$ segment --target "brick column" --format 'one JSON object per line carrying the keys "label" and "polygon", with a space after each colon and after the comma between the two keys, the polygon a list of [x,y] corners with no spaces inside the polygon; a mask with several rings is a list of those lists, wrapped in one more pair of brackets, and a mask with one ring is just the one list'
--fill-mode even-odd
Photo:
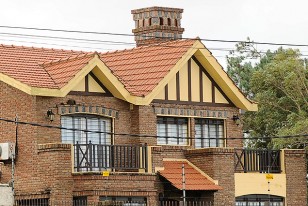
{"label": "brick column", "polygon": [[286,199],[286,205],[291,206],[307,205],[307,186],[306,177],[307,173],[306,162],[306,155],[305,150],[283,150],[284,154],[284,159],[286,178],[287,182],[286,183],[286,194],[287,192]]}
{"label": "brick column", "polygon": [[235,193],[234,170],[234,149],[226,148],[203,148],[205,149],[192,150],[188,150],[185,155],[188,160],[199,168],[212,178],[215,180],[218,180],[218,184],[224,189],[214,193],[214,206],[229,205],[235,205]]}
{"label": "brick column", "polygon": [[39,179],[45,181],[46,188],[50,189],[50,199],[53,204],[51,205],[58,205],[62,202],[68,203],[72,201],[73,193],[73,180],[72,173],[71,150],[71,144],[60,144],[54,143],[56,144],[42,144],[38,145],[38,157],[39,161],[37,163],[38,168],[40,168]]}

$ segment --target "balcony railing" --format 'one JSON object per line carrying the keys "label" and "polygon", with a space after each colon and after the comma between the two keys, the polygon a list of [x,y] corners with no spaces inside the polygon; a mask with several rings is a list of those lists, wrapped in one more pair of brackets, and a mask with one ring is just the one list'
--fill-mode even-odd
{"label": "balcony railing", "polygon": [[271,173],[281,173],[281,169],[280,150],[260,150],[240,149],[235,149],[235,172],[245,172],[243,173],[250,172]]}
{"label": "balcony railing", "polygon": [[147,172],[148,159],[147,154],[147,145],[111,145],[93,144],[90,142],[87,144],[79,144],[77,141],[77,144],[74,144],[74,169],[76,172],[101,171],[109,169],[115,171],[120,171],[135,172],[141,169]]}

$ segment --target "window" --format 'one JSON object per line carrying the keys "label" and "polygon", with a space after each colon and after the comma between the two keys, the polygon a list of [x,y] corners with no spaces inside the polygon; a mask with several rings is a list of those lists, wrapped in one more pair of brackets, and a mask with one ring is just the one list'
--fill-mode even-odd
{"label": "window", "polygon": [[195,148],[217,147],[223,147],[224,145],[224,120],[216,119],[195,119]]}
{"label": "window", "polygon": [[49,204],[49,198],[41,198],[37,199],[28,199],[16,200],[15,203],[16,206],[48,206]]}
{"label": "window", "polygon": [[73,206],[87,206],[87,196],[76,196],[74,197],[73,198]]}
{"label": "window", "polygon": [[157,117],[157,136],[158,136],[157,140],[157,144],[160,145],[187,145],[188,143],[187,139],[188,131],[188,122],[187,118],[164,117],[163,117]]}
{"label": "window", "polygon": [[171,26],[171,19],[170,18],[166,19],[168,20],[168,26]]}
{"label": "window", "polygon": [[62,130],[62,142],[67,143],[76,144],[77,142],[80,144],[87,144],[91,141],[92,144],[100,144],[111,145],[111,118],[105,118],[92,115],[78,116],[80,115],[72,115],[70,116],[61,116],[61,126],[66,128],[82,130],[96,131],[94,132],[75,131],[71,130]]}
{"label": "window", "polygon": [[164,25],[163,18],[161,17],[159,18],[160,22],[160,25]]}
{"label": "window", "polygon": [[118,196],[108,196],[106,197],[100,197],[100,201],[105,203],[109,203],[113,205],[133,206],[146,206],[147,204],[147,199],[144,197],[128,197],[122,196],[124,197]]}
{"label": "window", "polygon": [[[110,146],[107,146],[112,144],[111,135],[111,119],[97,116],[93,115],[86,115],[82,116],[78,115],[71,115],[69,116],[61,116],[61,126],[66,128],[73,129],[78,129],[75,131],[62,129],[62,142],[72,144],[79,144],[74,146],[75,154],[75,168],[77,168],[77,171],[99,171],[103,168],[110,168]],[[81,131],[86,130],[90,131],[92,132]],[[91,141],[91,145],[89,144]],[[86,152],[91,151],[93,152]]]}
{"label": "window", "polygon": [[253,195],[248,195],[237,197],[236,198],[236,206],[282,206],[284,205],[284,201],[283,197],[276,196],[272,195],[266,195],[257,194]]}

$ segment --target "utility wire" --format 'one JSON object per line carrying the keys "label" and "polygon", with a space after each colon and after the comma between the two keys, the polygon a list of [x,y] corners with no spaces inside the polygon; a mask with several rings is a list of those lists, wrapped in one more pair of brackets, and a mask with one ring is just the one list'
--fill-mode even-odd
{"label": "utility wire", "polygon": [[[17,29],[27,30],[46,31],[58,32],[73,33],[92,34],[105,35],[124,36],[136,36],[133,34],[118,33],[108,32],[100,32],[88,31],[74,30],[54,29],[43,28],[29,27],[22,27],[14,26],[0,25],[0,28]],[[267,42],[251,41],[232,40],[216,39],[212,39],[198,38],[202,41],[216,42],[227,43],[237,43],[241,42],[252,43],[262,45],[282,46],[286,46],[303,47],[308,47],[308,44],[304,44],[284,43]],[[197,39],[195,38],[181,38],[184,39]],[[162,38],[170,38],[168,37],[159,37]]]}
{"label": "utility wire", "polygon": [[[21,34],[7,33],[1,33],[0,31],[0,36],[7,35],[8,37],[19,38],[28,38],[32,39],[41,38],[56,40],[71,41],[69,42],[79,41],[78,43],[96,44],[113,45],[126,45],[133,46],[136,44],[135,43],[119,41],[110,41],[104,40],[90,39],[76,38],[62,37],[56,36],[34,35]],[[10,41],[24,43],[29,43],[42,45],[60,46],[67,47],[71,47],[83,49],[83,48],[87,49],[100,50],[113,50],[111,49],[107,49],[84,46],[67,45],[50,43],[38,42],[28,41],[24,41],[8,39],[0,39],[0,40],[5,41]],[[234,51],[234,49],[228,48],[195,48],[198,49],[205,49],[218,51],[227,52]],[[151,45],[154,46],[161,47],[182,48],[191,48],[191,47],[167,45],[157,44],[159,45]],[[267,52],[263,51],[259,52],[264,54]],[[308,56],[308,55],[300,54],[300,56]],[[247,59],[254,59],[253,57],[249,58],[248,56]],[[226,57],[224,56],[214,56],[217,57]]]}
{"label": "utility wire", "polygon": [[[0,118],[0,121],[17,124],[24,125],[29,125],[39,127],[55,129],[66,130],[75,131],[79,131],[89,133],[99,133],[113,135],[121,136],[142,137],[164,138],[170,139],[174,138],[183,139],[183,137],[172,136],[162,136],[146,134],[139,134],[119,133],[99,131],[98,131],[83,129],[70,128],[58,126],[48,125],[30,122],[21,121],[17,120],[12,120],[4,118]],[[228,140],[247,139],[251,140],[254,139],[264,139],[262,140],[269,139],[283,138],[304,137],[308,137],[308,134],[296,134],[294,135],[276,136],[256,137],[237,137],[217,138],[206,138],[209,139],[217,139]],[[186,139],[202,139],[204,138],[199,138],[193,137],[195,138],[189,137],[184,137]]]}

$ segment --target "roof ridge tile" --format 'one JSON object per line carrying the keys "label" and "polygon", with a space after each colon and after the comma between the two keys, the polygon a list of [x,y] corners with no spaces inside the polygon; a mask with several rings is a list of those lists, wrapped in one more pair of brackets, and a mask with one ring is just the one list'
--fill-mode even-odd
{"label": "roof ridge tile", "polygon": [[39,63],[39,65],[43,67],[47,67],[51,65],[54,65],[58,63],[61,63],[74,60],[81,59],[87,57],[93,56],[97,53],[96,52],[92,52],[90,53],[83,53],[81,54],[73,55],[66,57],[53,60],[45,62]]}

